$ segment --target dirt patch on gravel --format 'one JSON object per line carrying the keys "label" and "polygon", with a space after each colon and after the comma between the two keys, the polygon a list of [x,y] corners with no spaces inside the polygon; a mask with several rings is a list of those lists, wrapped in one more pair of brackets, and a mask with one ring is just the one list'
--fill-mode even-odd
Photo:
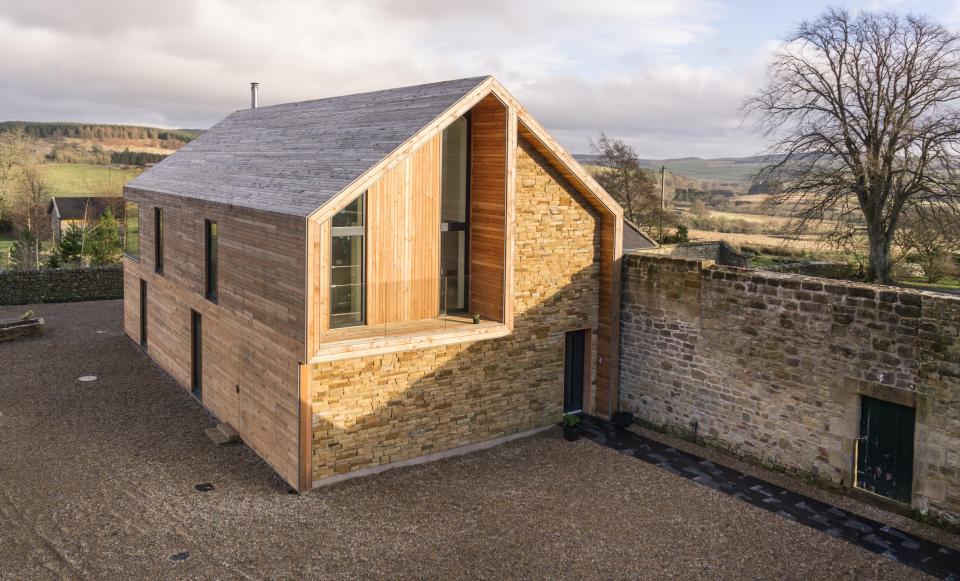
{"label": "dirt patch on gravel", "polygon": [[[695,577],[806,579],[813,577],[906,579],[919,577],[916,571],[585,440],[571,444],[550,433],[461,457],[392,471],[296,496],[245,446],[216,448],[201,432],[216,422],[122,333],[119,301],[0,308],[0,319],[31,308],[48,323],[45,336],[0,345],[0,577],[5,579],[80,578],[315,578],[463,578],[634,578]],[[210,482],[215,489],[199,493],[193,485]],[[97,376],[97,381],[79,382],[80,376]]]}

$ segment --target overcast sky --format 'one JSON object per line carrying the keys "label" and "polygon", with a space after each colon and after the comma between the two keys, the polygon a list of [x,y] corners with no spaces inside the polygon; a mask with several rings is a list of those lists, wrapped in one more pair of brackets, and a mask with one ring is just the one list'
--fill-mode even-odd
{"label": "overcast sky", "polygon": [[161,2],[74,0],[0,0],[0,120],[82,121],[207,128],[233,110],[248,106],[250,81],[260,81],[263,105],[493,73],[571,152],[587,153],[589,138],[601,130],[632,143],[645,158],[746,156],[762,150],[763,141],[740,122],[739,103],[759,84],[767,57],[779,39],[801,20],[813,17],[828,4],[858,9],[890,9],[931,15],[952,27],[960,27],[960,1],[869,0],[850,2],[743,0],[332,0],[165,0]]}

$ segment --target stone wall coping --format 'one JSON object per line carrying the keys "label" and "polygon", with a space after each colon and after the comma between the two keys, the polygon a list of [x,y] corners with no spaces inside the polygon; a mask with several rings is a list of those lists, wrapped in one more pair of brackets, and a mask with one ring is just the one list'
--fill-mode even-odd
{"label": "stone wall coping", "polygon": [[678,266],[685,265],[690,270],[699,270],[706,277],[749,280],[753,282],[772,281],[795,281],[799,283],[816,283],[839,290],[844,289],[850,290],[854,289],[871,290],[878,294],[882,292],[922,296],[960,303],[960,296],[948,293],[878,284],[827,278],[808,275],[717,265],[714,261],[693,259],[658,255],[637,250],[624,253],[624,260],[633,259],[650,262],[654,261],[671,263]]}

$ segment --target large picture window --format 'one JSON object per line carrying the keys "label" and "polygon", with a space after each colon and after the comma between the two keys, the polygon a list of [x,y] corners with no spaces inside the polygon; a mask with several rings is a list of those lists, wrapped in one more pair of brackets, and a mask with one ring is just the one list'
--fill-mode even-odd
{"label": "large picture window", "polygon": [[330,328],[336,328],[364,324],[365,317],[365,193],[349,204],[332,218],[330,293],[331,314],[330,319]]}
{"label": "large picture window", "polygon": [[133,259],[139,261],[139,207],[137,203],[125,201],[124,218],[124,254]]}
{"label": "large picture window", "polygon": [[440,304],[442,313],[464,312],[468,306],[468,290],[467,279],[469,259],[469,207],[470,157],[470,116],[466,115],[460,118],[444,130],[442,138],[441,182],[441,209]]}

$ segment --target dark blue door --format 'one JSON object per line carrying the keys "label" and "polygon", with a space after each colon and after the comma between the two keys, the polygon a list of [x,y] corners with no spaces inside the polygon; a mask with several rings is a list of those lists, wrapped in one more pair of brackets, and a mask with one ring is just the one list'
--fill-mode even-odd
{"label": "dark blue door", "polygon": [[583,410],[583,397],[585,377],[585,360],[586,330],[566,332],[565,343],[564,388],[564,403],[563,410],[565,414]]}
{"label": "dark blue door", "polygon": [[910,503],[912,498],[913,463],[915,419],[915,409],[864,396],[861,399],[860,430],[857,448],[857,487],[905,503]]}

